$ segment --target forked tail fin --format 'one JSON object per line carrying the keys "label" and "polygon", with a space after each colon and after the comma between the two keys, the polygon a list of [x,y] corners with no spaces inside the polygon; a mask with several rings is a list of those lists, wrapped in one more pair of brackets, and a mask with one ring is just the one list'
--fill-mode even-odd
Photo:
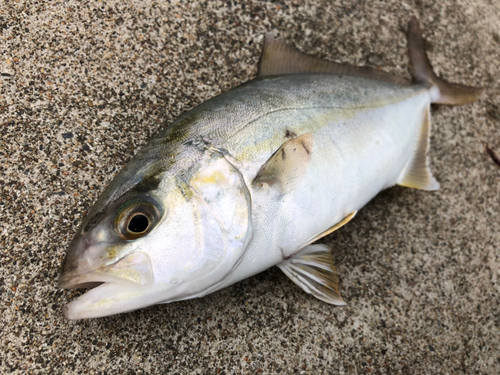
{"label": "forked tail fin", "polygon": [[416,17],[412,17],[409,23],[408,34],[408,38],[410,57],[413,69],[413,73],[418,83],[431,82],[437,89],[432,101],[434,103],[457,105],[465,104],[473,102],[480,98],[484,90],[483,88],[470,87],[462,85],[450,83],[436,76],[433,70],[427,55],[425,51],[424,42],[419,25],[418,21]]}
{"label": "forked tail fin", "polygon": [[[409,22],[408,38],[410,57],[415,78],[418,83],[429,83],[433,85],[431,92],[431,99],[433,103],[457,105],[469,103],[479,99],[484,90],[483,88],[478,88],[449,83],[437,77],[432,68],[424,47],[424,41],[417,20],[414,16]],[[425,190],[435,190],[439,189],[439,184],[435,179],[432,174],[429,167],[428,155],[430,132],[430,123],[429,108],[427,108],[423,114],[422,123],[415,145],[415,150],[412,156],[402,171],[397,183],[400,185]]]}

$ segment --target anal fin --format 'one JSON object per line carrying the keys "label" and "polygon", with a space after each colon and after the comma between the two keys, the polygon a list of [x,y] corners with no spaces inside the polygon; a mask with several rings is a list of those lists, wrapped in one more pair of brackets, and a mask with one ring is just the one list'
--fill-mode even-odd
{"label": "anal fin", "polygon": [[349,214],[343,219],[339,222],[327,229],[326,231],[322,232],[314,237],[305,244],[308,245],[326,236],[339,229],[349,222],[353,219],[357,212],[358,211],[354,211]]}
{"label": "anal fin", "polygon": [[299,251],[293,258],[284,261],[277,266],[296,284],[306,292],[327,303],[340,306],[346,305],[339,293],[337,275],[330,248],[323,244],[317,244],[308,246]]}
{"label": "anal fin", "polygon": [[430,171],[428,159],[428,154],[430,135],[430,121],[429,108],[427,108],[424,114],[423,122],[419,132],[415,150],[412,156],[404,168],[396,184],[407,187],[431,191],[434,190],[438,190],[440,186]]}

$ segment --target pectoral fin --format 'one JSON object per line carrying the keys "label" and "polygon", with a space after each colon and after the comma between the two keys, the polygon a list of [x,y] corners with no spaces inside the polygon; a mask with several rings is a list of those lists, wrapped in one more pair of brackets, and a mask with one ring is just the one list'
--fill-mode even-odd
{"label": "pectoral fin", "polygon": [[307,133],[295,138],[291,139],[284,143],[261,168],[259,172],[252,183],[254,187],[265,184],[278,186],[283,195],[293,190],[301,178],[307,171],[311,159],[313,146],[313,137],[311,133]]}
{"label": "pectoral fin", "polygon": [[306,292],[313,295],[317,298],[328,303],[341,306],[346,304],[341,297],[338,288],[338,279],[330,249],[328,246],[321,244],[306,246],[292,258],[284,261],[278,265],[283,272],[296,284]]}

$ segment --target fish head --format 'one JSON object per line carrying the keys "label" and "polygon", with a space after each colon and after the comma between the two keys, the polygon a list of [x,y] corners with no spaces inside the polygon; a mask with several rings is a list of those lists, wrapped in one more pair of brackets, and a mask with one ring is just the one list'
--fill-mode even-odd
{"label": "fish head", "polygon": [[[195,171],[187,177],[165,172],[155,177],[158,184],[152,184],[152,189],[131,188],[110,203],[108,198],[114,194],[105,191],[103,195],[106,199],[97,201],[71,243],[62,267],[58,285],[65,289],[92,288],[63,308],[66,317],[71,320],[106,316],[139,309],[147,306],[202,296],[216,290],[218,285],[238,264],[252,235],[250,196],[242,175],[223,155],[215,151],[204,156]],[[109,188],[116,189],[115,179]]]}

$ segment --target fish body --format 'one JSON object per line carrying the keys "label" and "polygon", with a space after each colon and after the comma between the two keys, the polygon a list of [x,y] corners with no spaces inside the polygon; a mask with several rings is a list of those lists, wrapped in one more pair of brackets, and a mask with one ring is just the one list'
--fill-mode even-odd
{"label": "fish body", "polygon": [[[211,142],[210,147],[221,149],[237,162],[252,198],[252,212],[253,237],[239,265],[221,287],[229,285],[277,264],[290,257],[316,237],[351,213],[360,209],[380,191],[397,183],[403,169],[412,155],[423,120],[429,108],[431,88],[427,85],[398,86],[365,78],[333,75],[309,74],[305,75],[292,75],[261,79],[222,95],[218,101],[222,106],[208,102],[199,109],[200,118],[206,120],[205,111],[213,112],[214,123],[200,126],[211,130],[204,137]],[[306,134],[311,134],[311,157],[307,170],[291,191],[284,194],[278,189],[270,189],[253,182],[261,167],[286,141]],[[216,133],[226,132],[219,140]],[[225,123],[222,131],[218,128]]]}
{"label": "fish body", "polygon": [[186,113],[146,145],[115,178],[88,214],[67,253],[59,283],[64,288],[95,287],[65,307],[65,315],[70,319],[98,317],[129,311],[155,304],[199,297],[220,289],[276,265],[304,290],[329,303],[343,305],[330,252],[326,246],[310,244],[344,225],[378,192],[395,184],[435,191],[439,186],[428,168],[427,154],[430,126],[429,108],[432,102],[459,104],[476,100],[482,90],[449,84],[435,77],[422,50],[423,44],[415,19],[410,26],[410,45],[418,83],[410,84],[384,73],[319,61],[301,54],[270,36],[266,42],[258,78],[214,98]]}

